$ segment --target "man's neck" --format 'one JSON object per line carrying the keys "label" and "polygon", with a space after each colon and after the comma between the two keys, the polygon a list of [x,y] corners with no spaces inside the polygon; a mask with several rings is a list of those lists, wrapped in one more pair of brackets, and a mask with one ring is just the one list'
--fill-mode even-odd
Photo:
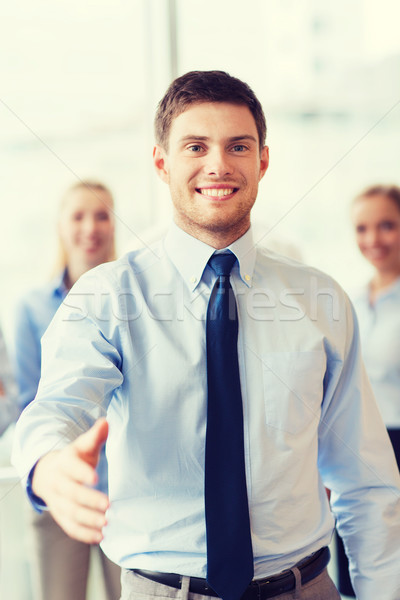
{"label": "man's neck", "polygon": [[230,230],[225,229],[221,231],[215,230],[216,231],[185,223],[180,223],[175,220],[175,224],[186,233],[217,250],[222,249],[227,247],[244,235],[250,227],[250,222],[244,223],[241,228],[237,225]]}

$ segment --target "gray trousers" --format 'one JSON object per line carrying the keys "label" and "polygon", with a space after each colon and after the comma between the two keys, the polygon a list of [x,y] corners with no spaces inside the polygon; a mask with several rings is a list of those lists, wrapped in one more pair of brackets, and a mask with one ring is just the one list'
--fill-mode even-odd
{"label": "gray trousers", "polygon": [[116,600],[120,598],[121,588],[120,581],[121,569],[106,557],[99,546],[93,546],[71,539],[56,523],[49,512],[37,513],[29,505],[28,510],[28,520],[30,528],[30,559],[32,570],[32,578],[33,596],[35,600],[85,600],[91,555],[98,553],[100,560],[103,580],[108,600]]}
{"label": "gray trousers", "polygon": [[[133,571],[122,569],[122,595],[120,600],[147,600],[155,598],[174,598],[178,600],[216,600],[212,597],[192,593],[188,591],[190,581],[190,577],[183,577],[181,589],[177,589],[154,582],[134,573]],[[340,596],[326,569],[317,577],[302,586],[299,570],[295,566],[292,570],[296,579],[296,588],[290,592],[274,596],[279,600],[340,600]]]}

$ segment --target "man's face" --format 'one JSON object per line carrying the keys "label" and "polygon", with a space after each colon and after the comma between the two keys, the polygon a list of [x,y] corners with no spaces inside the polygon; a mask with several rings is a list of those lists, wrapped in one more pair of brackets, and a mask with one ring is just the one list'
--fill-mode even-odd
{"label": "man's face", "polygon": [[268,166],[268,148],[264,147],[260,157],[258,134],[254,118],[247,106],[224,103],[199,103],[191,106],[173,120],[170,131],[168,152],[159,146],[154,148],[154,161],[156,169],[162,180],[169,184],[174,210],[174,216],[176,224],[192,235],[206,241],[210,236],[227,237],[232,241],[244,234],[250,224],[250,211],[257,197],[258,185]]}

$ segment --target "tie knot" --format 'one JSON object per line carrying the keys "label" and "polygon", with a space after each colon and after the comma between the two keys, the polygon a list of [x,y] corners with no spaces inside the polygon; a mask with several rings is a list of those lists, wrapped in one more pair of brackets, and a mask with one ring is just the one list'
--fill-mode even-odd
{"label": "tie knot", "polygon": [[236,261],[236,257],[233,253],[229,251],[229,253],[221,254],[215,254],[210,258],[208,262],[211,267],[219,278],[221,276],[228,278]]}

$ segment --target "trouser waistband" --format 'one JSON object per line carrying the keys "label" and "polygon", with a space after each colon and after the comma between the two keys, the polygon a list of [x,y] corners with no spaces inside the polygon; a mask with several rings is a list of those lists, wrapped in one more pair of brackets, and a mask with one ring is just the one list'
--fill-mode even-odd
{"label": "trouser waistband", "polygon": [[[286,570],[281,573],[273,576],[261,579],[253,580],[243,594],[241,600],[264,600],[283,593],[289,592],[295,588],[296,583],[294,573],[290,570]],[[330,558],[330,552],[328,547],[324,547],[293,566],[299,570],[301,577],[301,583],[304,584],[310,581],[319,575],[325,569],[329,562]],[[182,575],[171,573],[162,573],[139,569],[132,569],[136,574],[161,584],[178,589],[180,589],[182,581]],[[206,579],[194,577],[190,577],[189,591],[193,593],[209,596],[218,597],[218,595],[208,584]]]}

